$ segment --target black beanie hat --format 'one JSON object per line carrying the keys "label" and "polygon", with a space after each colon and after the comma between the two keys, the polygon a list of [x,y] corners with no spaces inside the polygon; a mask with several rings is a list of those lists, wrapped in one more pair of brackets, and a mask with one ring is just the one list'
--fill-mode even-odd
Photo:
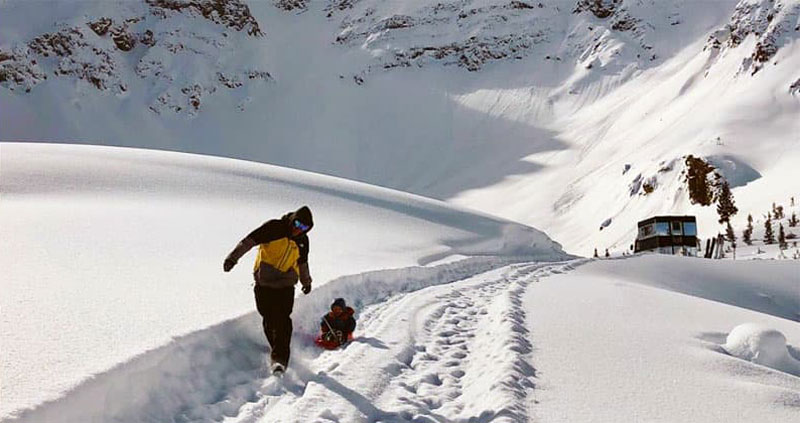
{"label": "black beanie hat", "polygon": [[304,206],[300,208],[295,212],[295,219],[303,223],[304,224],[309,226],[309,231],[313,225],[313,221],[311,212],[308,206]]}
{"label": "black beanie hat", "polygon": [[346,304],[344,299],[342,298],[338,298],[336,299],[335,299],[330,308],[332,309],[337,306],[343,309],[343,311],[346,307]]}

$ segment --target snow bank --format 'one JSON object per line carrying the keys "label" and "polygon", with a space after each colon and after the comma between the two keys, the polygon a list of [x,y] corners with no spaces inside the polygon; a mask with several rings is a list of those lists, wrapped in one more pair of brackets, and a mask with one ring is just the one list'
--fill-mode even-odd
{"label": "snow bank", "polygon": [[783,333],[775,329],[752,323],[745,323],[736,327],[728,334],[724,349],[731,355],[738,358],[798,376],[800,376],[800,361],[791,356],[787,348],[786,338]]}

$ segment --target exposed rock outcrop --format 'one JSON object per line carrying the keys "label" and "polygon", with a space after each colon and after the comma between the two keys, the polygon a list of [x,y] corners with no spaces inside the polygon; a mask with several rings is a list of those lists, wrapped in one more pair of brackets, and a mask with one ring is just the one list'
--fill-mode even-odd
{"label": "exposed rock outcrop", "polygon": [[[254,68],[230,69],[217,59],[232,43],[227,30],[232,29],[249,37],[258,37],[262,35],[258,24],[242,0],[142,0],[140,9],[131,8],[128,16],[98,17],[85,21],[85,25],[63,27],[59,30],[42,34],[22,43],[17,43],[11,52],[0,51],[0,85],[8,89],[30,91],[50,76],[54,78],[73,77],[87,82],[100,91],[109,91],[119,95],[128,93],[132,78],[136,77],[149,81],[161,91],[149,108],[158,114],[166,110],[193,114],[199,110],[204,95],[213,94],[219,88],[236,89],[250,83],[272,80],[268,71]],[[201,18],[226,29],[220,30],[201,29],[202,25],[192,25],[190,30],[182,30],[183,24]],[[198,62],[195,75],[173,67],[176,62]],[[132,54],[139,58],[131,70],[129,63]],[[220,68],[207,77],[206,67]]]}
{"label": "exposed rock outcrop", "polygon": [[800,3],[789,4],[773,0],[742,0],[737,6],[728,24],[724,27],[714,32],[709,38],[707,48],[721,51],[738,48],[750,36],[755,37],[755,46],[749,56],[742,61],[741,72],[748,72],[753,75],[763,68],[764,64],[772,60],[781,48],[800,37]]}

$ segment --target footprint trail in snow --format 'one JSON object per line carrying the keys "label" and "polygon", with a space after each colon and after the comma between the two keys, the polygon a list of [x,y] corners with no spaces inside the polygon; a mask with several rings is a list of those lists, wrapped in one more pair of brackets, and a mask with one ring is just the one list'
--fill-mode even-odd
{"label": "footprint trail in snow", "polygon": [[534,389],[536,373],[529,356],[532,350],[521,302],[528,285],[542,277],[572,269],[569,263],[511,265],[454,282],[396,295],[382,302],[365,306],[359,311],[357,338],[344,349],[321,353],[309,347],[296,353],[285,379],[265,378],[254,392],[245,392],[247,399],[235,415],[227,413],[224,422],[512,422],[528,420],[529,394]]}

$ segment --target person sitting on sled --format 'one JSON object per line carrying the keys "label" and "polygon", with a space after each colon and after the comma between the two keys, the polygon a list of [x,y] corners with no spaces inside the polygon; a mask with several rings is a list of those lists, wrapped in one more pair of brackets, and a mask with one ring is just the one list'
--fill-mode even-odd
{"label": "person sitting on sled", "polygon": [[326,346],[337,347],[347,342],[352,339],[352,334],[356,326],[356,322],[354,318],[354,309],[347,306],[343,298],[338,298],[331,304],[331,311],[322,317],[321,322],[321,339],[325,342]]}

